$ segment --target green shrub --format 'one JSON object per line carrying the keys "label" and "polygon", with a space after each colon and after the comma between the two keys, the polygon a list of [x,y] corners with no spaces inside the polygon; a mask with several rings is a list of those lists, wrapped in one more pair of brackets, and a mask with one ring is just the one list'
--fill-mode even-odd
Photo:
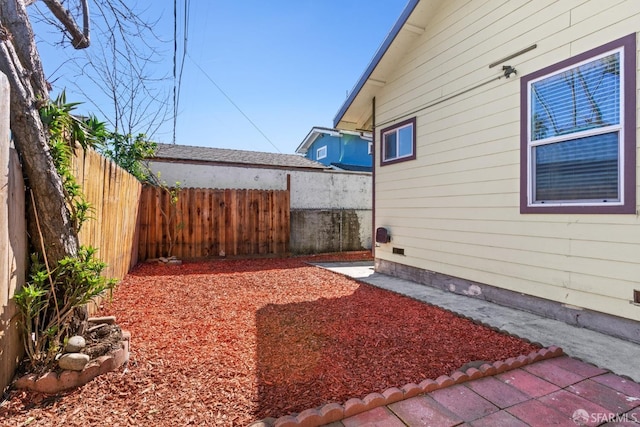
{"label": "green shrub", "polygon": [[53,270],[48,271],[37,255],[33,255],[29,280],[15,295],[15,300],[19,309],[23,326],[23,337],[25,349],[32,367],[49,366],[54,360],[55,356],[60,350],[64,341],[68,337],[70,321],[76,308],[81,307],[93,301],[96,297],[104,295],[107,291],[111,291],[115,285],[115,280],[102,277],[101,273],[107,265],[95,257],[96,249],[89,247],[80,247],[77,257],[64,257]]}

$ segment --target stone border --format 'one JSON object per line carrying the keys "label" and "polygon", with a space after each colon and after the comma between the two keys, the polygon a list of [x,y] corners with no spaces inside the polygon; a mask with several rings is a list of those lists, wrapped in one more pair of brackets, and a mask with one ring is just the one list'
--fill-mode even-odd
{"label": "stone border", "polygon": [[14,386],[18,389],[25,389],[48,394],[55,394],[59,392],[81,386],[89,382],[97,376],[116,369],[120,367],[129,360],[131,334],[127,331],[122,331],[122,336],[121,347],[107,355],[104,355],[92,360],[86,365],[82,371],[63,370],[59,375],[55,372],[51,371],[39,376],[35,374],[29,374],[21,377],[15,381]]}
{"label": "stone border", "polygon": [[565,355],[561,347],[552,346],[532,352],[528,356],[523,355],[490,364],[484,364],[478,368],[470,368],[465,371],[455,371],[449,376],[444,374],[436,379],[424,379],[420,384],[410,383],[405,385],[400,388],[392,387],[381,393],[370,393],[362,399],[352,397],[343,404],[331,403],[315,408],[305,410],[298,414],[287,415],[276,419],[268,418],[251,423],[248,427],[316,427],[338,421],[378,407],[384,406],[422,394],[469,381],[491,376],[511,370],[540,361]]}

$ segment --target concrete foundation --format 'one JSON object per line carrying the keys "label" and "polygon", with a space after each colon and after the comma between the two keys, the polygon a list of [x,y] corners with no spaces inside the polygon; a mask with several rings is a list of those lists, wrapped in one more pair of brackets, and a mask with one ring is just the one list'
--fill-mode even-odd
{"label": "concrete foundation", "polygon": [[491,302],[504,306],[526,311],[540,316],[564,322],[570,325],[582,327],[640,344],[640,322],[590,310],[565,305],[558,302],[508,290],[481,283],[458,278],[435,272],[377,258],[375,262],[375,271],[380,273],[434,287],[442,290]]}

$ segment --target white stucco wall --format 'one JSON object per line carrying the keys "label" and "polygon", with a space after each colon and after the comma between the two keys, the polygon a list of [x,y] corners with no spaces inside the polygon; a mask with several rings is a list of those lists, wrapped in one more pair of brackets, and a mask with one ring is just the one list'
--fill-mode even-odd
{"label": "white stucco wall", "polygon": [[355,173],[335,171],[321,171],[317,172],[291,172],[291,209],[317,209],[321,208],[370,210],[372,206],[372,187],[371,174],[365,173]]}
{"label": "white stucco wall", "polygon": [[287,175],[291,175],[291,209],[372,209],[372,193],[371,174],[359,172],[293,170],[195,164],[175,163],[153,161],[148,163],[153,173],[160,176],[160,180],[170,186],[179,181],[181,187],[259,189],[286,190]]}

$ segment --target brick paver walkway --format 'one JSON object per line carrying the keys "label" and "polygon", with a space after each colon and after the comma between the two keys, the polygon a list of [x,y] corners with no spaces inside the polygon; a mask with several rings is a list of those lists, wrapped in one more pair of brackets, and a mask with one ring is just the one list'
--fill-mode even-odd
{"label": "brick paver walkway", "polygon": [[370,410],[328,425],[332,427],[353,427],[380,426],[384,427],[405,426],[473,426],[508,427],[527,426],[620,426],[640,426],[640,384],[578,360],[565,356],[539,362],[493,376],[462,383]]}

